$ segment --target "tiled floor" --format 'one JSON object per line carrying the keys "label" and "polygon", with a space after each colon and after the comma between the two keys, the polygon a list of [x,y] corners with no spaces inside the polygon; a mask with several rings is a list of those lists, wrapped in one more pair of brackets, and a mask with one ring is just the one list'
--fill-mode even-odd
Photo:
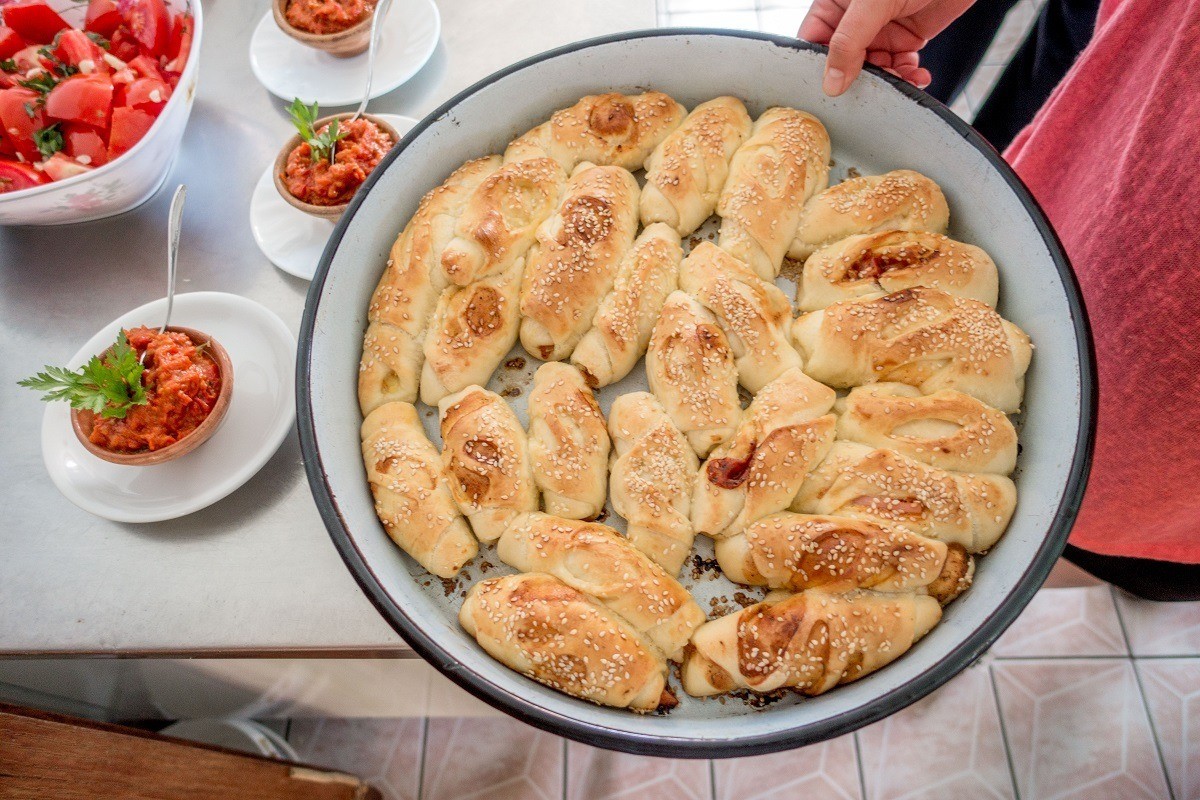
{"label": "tiled floor", "polygon": [[351,771],[373,781],[389,800],[718,800],[887,800],[1005,798],[1094,800],[1148,798],[1200,799],[1200,604],[1157,604],[1138,600],[1104,585],[1088,589],[1044,589],[987,656],[935,693],[898,714],[839,739],[787,753],[715,762],[650,759],[610,753],[547,735],[502,716],[380,720],[291,720],[289,737],[304,761]]}

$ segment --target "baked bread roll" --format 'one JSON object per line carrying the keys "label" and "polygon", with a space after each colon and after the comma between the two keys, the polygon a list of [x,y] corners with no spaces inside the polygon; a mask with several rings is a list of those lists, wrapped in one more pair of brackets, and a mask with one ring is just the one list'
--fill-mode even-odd
{"label": "baked bread roll", "polygon": [[629,171],[618,167],[598,167],[585,162],[574,171],[559,206],[538,230],[536,240],[527,257],[521,293],[521,342],[526,351],[544,360],[562,360],[569,356],[590,325],[601,300],[612,288],[621,259],[632,245],[637,231],[638,182]]}
{"label": "baked bread roll", "polygon": [[640,217],[645,226],[658,222],[670,224],[682,237],[692,233],[712,215],[729,172],[729,164],[734,154],[750,135],[753,123],[740,99],[724,95],[694,108],[681,125],[656,148],[645,163],[646,181],[641,198]]}
{"label": "baked bread roll", "polygon": [[697,300],[715,316],[727,338],[733,353],[740,383],[753,394],[789,369],[802,367],[801,357],[791,342],[792,307],[785,294],[775,285],[758,277],[751,269],[725,251],[709,242],[702,242],[683,260],[680,270],[680,288]]}
{"label": "baked bread roll", "polygon": [[583,97],[574,106],[554,112],[550,120],[532,129],[512,142],[504,154],[505,163],[544,157],[552,158],[568,173],[585,160],[600,165],[612,165],[635,171],[641,169],[646,158],[685,119],[686,109],[663,92],[653,91],[638,95],[612,93]]}
{"label": "baked bread roll", "polygon": [[571,361],[583,374],[590,386],[600,387],[615,383],[626,376],[645,352],[653,329],[668,295],[677,288],[682,249],[679,235],[665,224],[657,223],[646,227],[619,265],[613,288],[600,303],[591,325],[571,355]]}
{"label": "baked bread roll", "polygon": [[799,311],[813,311],[840,301],[883,292],[893,292],[917,286],[926,286],[980,302],[995,308],[998,294],[998,275],[995,263],[981,248],[955,241],[940,234],[888,230],[883,232],[848,237],[823,248],[812,254],[805,263],[796,298]]}
{"label": "baked bread roll", "polygon": [[811,697],[869,674],[900,657],[941,619],[941,606],[933,597],[917,594],[883,594],[860,592],[837,595],[807,590],[778,600],[763,602],[709,622],[696,631],[682,668],[682,684],[687,693],[701,698],[740,688],[762,693],[788,688]]}
{"label": "baked bread roll", "polygon": [[917,534],[951,544],[956,542],[972,553],[983,552],[993,546],[1006,529],[1016,504],[1016,488],[1009,478],[993,474],[955,473],[938,469],[885,449],[875,449],[852,442],[836,441],[825,460],[812,471],[798,493],[790,509],[802,513],[848,516],[903,527]]}
{"label": "baked bread roll", "polygon": [[734,356],[728,340],[712,314],[690,295],[676,290],[667,299],[652,333],[646,357],[646,367],[649,387],[698,455],[705,456],[718,444],[731,436],[739,423],[742,411],[737,389],[738,380]]}
{"label": "baked bread roll", "polygon": [[507,163],[482,182],[471,195],[456,223],[454,236],[442,252],[440,262],[449,280],[459,286],[466,286],[484,277],[506,273],[523,258],[532,244],[538,227],[555,209],[566,185],[567,173],[551,159],[541,158],[514,163]]}
{"label": "baked bread roll", "polygon": [[663,655],[621,617],[550,575],[530,573],[483,580],[470,589],[459,612],[460,624],[488,654],[506,666],[553,689],[599,704],[638,711],[652,711],[661,706],[673,707],[677,701],[666,687],[667,663]]}
{"label": "baked bread roll", "polygon": [[879,383],[856,388],[836,404],[839,415],[837,429],[839,438],[862,443],[877,448],[885,448],[940,469],[964,472],[1010,474],[1016,466],[1018,438],[1014,427],[1006,415],[967,395],[953,390],[944,390],[925,396],[912,386],[896,383]]}
{"label": "baked bread roll", "polygon": [[425,569],[441,578],[452,578],[478,553],[478,547],[450,492],[437,451],[425,436],[415,408],[409,403],[391,402],[378,407],[368,414],[361,427],[363,458],[378,517],[389,537]]}
{"label": "baked bread roll", "polygon": [[384,403],[394,401],[415,402],[424,357],[423,341],[438,298],[448,282],[440,265],[440,255],[453,235],[455,221],[473,192],[501,163],[500,156],[490,156],[468,162],[450,175],[445,182],[425,195],[414,214],[391,248],[385,270],[371,298],[358,383],[360,406],[364,415]]}
{"label": "baked bread roll", "polygon": [[777,107],[768,110],[755,122],[751,136],[736,152],[731,163],[728,177],[718,202],[717,211],[721,218],[719,245],[752,268],[759,277],[771,281],[779,274],[783,259],[795,235],[804,204],[813,195],[827,186],[831,143],[826,130],[816,117],[794,109]]}
{"label": "baked bread roll", "polygon": [[442,460],[455,502],[468,519],[477,538],[486,544],[495,541],[510,521],[520,513],[537,510],[537,492],[532,472],[526,436],[511,408],[499,395],[475,385],[445,398],[439,404],[443,452]]}
{"label": "baked bread roll", "polygon": [[845,517],[803,515],[784,512],[765,517],[748,526],[742,534],[716,543],[716,557],[725,575],[736,582],[792,591],[815,589],[836,593],[857,589],[871,589],[883,592],[923,591],[945,605],[969,586],[973,573],[973,559],[961,545],[945,543],[919,536],[899,527]]}
{"label": "baked bread roll", "polygon": [[604,417],[591,390],[576,368],[557,362],[548,362],[537,370],[528,403],[529,423],[529,449],[535,483],[542,494],[544,508],[548,514],[574,519],[593,519],[602,511],[606,498],[610,442]]}
{"label": "baked bread roll", "polygon": [[835,392],[810,378],[794,368],[767,385],[749,405],[734,436],[714,450],[697,474],[692,496],[691,517],[695,531],[719,539],[737,535],[750,523],[762,517],[788,508],[810,471],[824,459],[833,443],[836,417],[828,413],[835,400]]}
{"label": "baked bread roll", "polygon": [[928,394],[944,389],[958,389],[1006,413],[1018,412],[1024,391],[1024,378],[1032,353],[1028,335],[981,302],[957,297],[926,287],[915,287],[879,297],[840,302],[799,317],[793,325],[793,339],[805,359],[805,371],[813,378],[839,389],[883,381],[906,383]]}
{"label": "baked bread roll", "polygon": [[600,603],[621,617],[669,658],[678,661],[694,630],[706,621],[705,614],[686,589],[662,568],[634,547],[616,531],[602,524],[576,521],[539,513],[531,513],[516,518],[505,531],[497,545],[498,556],[505,563],[522,572],[549,574]]}
{"label": "baked bread roll", "polygon": [[794,238],[788,250],[788,257],[797,260],[804,260],[824,246],[853,235],[888,230],[947,232],[949,211],[945,197],[937,184],[922,174],[909,170],[896,170],[885,174],[850,178],[819,193],[806,203]]}
{"label": "baked bread roll", "polygon": [[421,372],[420,395],[422,402],[432,406],[437,405],[444,397],[472,385],[486,385],[491,376],[516,343],[520,319],[519,293],[523,262],[519,261],[506,273],[487,277],[465,287],[450,286],[441,295],[431,320],[424,344],[425,361]]}
{"label": "baked bread roll", "polygon": [[650,393],[636,392],[617,397],[610,410],[609,431],[614,447],[613,460],[610,470],[610,496],[614,510],[627,521],[627,536],[631,543],[674,576],[678,574],[692,547],[694,532],[689,518],[690,498],[698,460],[683,434],[677,429],[659,402]]}

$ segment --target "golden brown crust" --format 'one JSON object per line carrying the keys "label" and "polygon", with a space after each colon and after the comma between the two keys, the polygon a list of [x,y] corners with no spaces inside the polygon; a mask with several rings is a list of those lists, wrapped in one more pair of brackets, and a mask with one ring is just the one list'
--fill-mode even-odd
{"label": "golden brown crust", "polygon": [[992,474],[950,473],[905,457],[891,450],[878,450],[851,442],[837,441],[824,461],[811,472],[790,509],[803,513],[847,516],[902,526],[917,534],[948,543],[961,543],[971,554],[988,550],[1004,533],[1015,507],[1017,490],[1009,478]]}
{"label": "golden brown crust", "polygon": [[511,519],[521,513],[537,510],[537,492],[532,473],[525,433],[512,410],[501,397],[476,385],[441,400],[439,406],[443,444],[442,460],[454,500],[467,518],[479,541],[487,543],[495,541]]}
{"label": "golden brown crust", "polygon": [[597,523],[582,522],[533,512],[514,519],[498,542],[498,556],[507,564],[523,572],[545,572],[601,603],[621,616],[672,660],[679,660],[684,646],[695,629],[705,621],[705,615],[688,591],[673,577],[613,529]]}
{"label": "golden brown crust", "polygon": [[772,281],[779,273],[783,259],[796,233],[804,203],[827,185],[831,143],[823,125],[812,115],[791,108],[771,108],[758,119],[749,138],[733,156],[727,181],[718,202],[717,211],[721,218],[719,245],[751,267],[760,278]]}
{"label": "golden brown crust", "polygon": [[1014,426],[1005,414],[961,392],[946,389],[927,396],[906,384],[882,383],[855,388],[839,404],[838,434],[840,438],[879,448],[886,448],[941,469],[964,472],[1010,474],[1015,468],[1018,440]]}
{"label": "golden brown crust", "polygon": [[436,405],[447,395],[473,385],[485,385],[516,342],[519,328],[519,292],[523,263],[520,259],[508,272],[482,279],[466,287],[448,287],[439,298],[424,344],[425,362],[423,366],[420,387],[421,400],[428,405]]}
{"label": "golden brown crust", "polygon": [[934,233],[887,230],[882,232],[848,237],[823,248],[812,254],[805,263],[802,278],[797,287],[797,308],[802,311],[816,310],[840,301],[883,292],[893,292],[917,286],[927,286],[995,307],[998,293],[998,274],[994,261],[980,248]]}
{"label": "golden brown crust", "polygon": [[793,340],[805,358],[805,370],[812,378],[841,389],[885,380],[909,384],[929,395],[944,388],[960,390],[1006,413],[1018,412],[1023,394],[1024,378],[1032,353],[1028,335],[986,305],[925,287],[917,287],[879,297],[844,301],[799,317],[793,325]]}
{"label": "golden brown crust", "polygon": [[415,408],[409,403],[391,402],[380,406],[367,415],[361,429],[363,458],[378,517],[389,537],[424,568],[441,578],[452,577],[479,552],[476,542],[454,502],[437,451],[425,436]]}
{"label": "golden brown crust", "polygon": [[448,283],[440,265],[440,254],[453,236],[455,223],[473,192],[502,162],[498,155],[469,161],[423,197],[416,211],[391,248],[387,264],[368,306],[368,323],[359,375],[359,401],[364,415],[385,402],[396,401],[415,402],[424,355],[423,340],[439,296]]}
{"label": "golden brown crust", "polygon": [[762,389],[744,413],[741,424],[732,438],[715,449],[697,473],[692,496],[691,517],[695,531],[720,539],[738,535],[746,525],[763,516],[788,508],[811,470],[824,459],[833,442],[835,418],[828,413],[836,398],[833,391],[793,368]]}
{"label": "golden brown crust", "polygon": [[484,580],[472,587],[459,612],[459,622],[490,656],[512,669],[561,692],[599,704],[639,711],[651,711],[658,707],[666,694],[667,663],[663,655],[622,618],[551,575],[531,573]]}
{"label": "golden brown crust", "polygon": [[493,173],[474,190],[456,224],[455,235],[442,252],[440,263],[449,280],[459,286],[466,286],[480,279],[506,272],[522,259],[533,242],[537,228],[554,210],[567,183],[567,173],[551,159],[539,158],[505,165]]}
{"label": "golden brown crust", "polygon": [[677,288],[682,249],[679,235],[665,224],[652,224],[640,234],[619,265],[614,286],[599,305],[590,327],[572,354],[571,362],[578,367],[593,387],[606,386],[625,377],[645,352],[655,323],[669,294]]}
{"label": "golden brown crust", "polygon": [[716,544],[717,559],[727,577],[740,583],[794,591],[817,588],[834,594],[861,588],[884,592],[925,591],[941,600],[965,575],[971,558],[964,548],[919,536],[905,529],[847,517],[796,514],[785,512],[763,517],[747,527],[741,535]]}
{"label": "golden brown crust", "polygon": [[731,436],[739,423],[742,412],[737,390],[737,374],[735,360],[727,338],[712,314],[689,295],[676,290],[668,297],[652,333],[646,357],[646,368],[649,387],[698,455],[705,456],[718,444]]}
{"label": "golden brown crust", "polygon": [[645,226],[658,222],[669,224],[681,235],[685,236],[693,232],[712,215],[728,175],[730,162],[735,152],[751,134],[752,122],[741,100],[735,97],[724,96],[702,103],[656,148],[646,162],[646,180],[640,203],[640,217]]}
{"label": "golden brown crust", "polygon": [[555,112],[549,121],[537,126],[513,141],[505,152],[505,164],[540,157],[554,158],[568,173],[584,160],[599,165],[614,165],[633,171],[641,169],[645,160],[659,143],[684,120],[686,109],[664,93],[652,91],[639,95],[605,94],[582,97],[575,105]]}
{"label": "golden brown crust", "polygon": [[945,197],[937,184],[925,176],[912,170],[896,170],[885,174],[850,178],[817,194],[806,203],[795,236],[789,248],[788,257],[801,261],[822,247],[850,236],[889,229],[946,233],[949,212]]}
{"label": "golden brown crust", "polygon": [[621,260],[633,243],[637,230],[638,183],[629,171],[618,167],[597,167],[584,162],[573,173],[559,207],[539,228],[536,240],[527,257],[521,293],[521,342],[526,351],[543,360],[562,360],[569,356],[591,323],[600,302],[613,286]]}
{"label": "golden brown crust", "polygon": [[713,314],[726,335],[734,355],[740,383],[752,394],[790,369],[802,367],[802,359],[791,342],[792,307],[785,294],[775,285],[758,277],[749,267],[710,242],[702,242],[683,260],[680,270],[680,286]]}
{"label": "golden brown crust", "polygon": [[870,673],[900,657],[941,618],[939,603],[928,595],[861,592],[837,595],[816,591],[807,591],[774,601],[760,603],[703,625],[693,636],[694,651],[689,652],[682,669],[683,689],[694,696],[710,696],[736,687],[764,693],[787,687],[811,697]]}
{"label": "golden brown crust", "polygon": [[592,519],[602,511],[606,496],[610,442],[604,417],[592,392],[577,369],[556,361],[541,366],[535,374],[533,388],[529,397],[529,448],[535,482],[542,493],[544,508],[548,514],[575,519]]}
{"label": "golden brown crust", "polygon": [[691,488],[698,465],[697,458],[683,435],[675,426],[659,402],[650,393],[636,392],[619,397],[612,405],[609,417],[609,430],[614,448],[614,457],[610,471],[610,496],[615,512],[627,520],[627,536],[632,544],[673,575],[677,575],[692,546],[694,534],[689,517]]}
{"label": "golden brown crust", "polygon": [[940,573],[926,588],[927,593],[944,605],[952,601],[972,584],[974,572],[974,559],[962,545],[955,543],[947,545],[947,555]]}

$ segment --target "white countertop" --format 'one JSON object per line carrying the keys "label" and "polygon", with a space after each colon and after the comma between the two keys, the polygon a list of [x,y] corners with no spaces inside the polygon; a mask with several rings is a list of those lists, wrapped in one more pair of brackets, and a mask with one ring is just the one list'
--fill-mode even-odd
{"label": "white countertop", "polygon": [[[0,360],[0,505],[0,654],[158,654],[406,651],[406,646],[371,606],[341,562],[312,503],[294,433],[257,477],[222,502],[178,521],[141,525],[110,523],[73,507],[52,486],[42,462],[39,433],[43,407],[34,393],[17,387],[14,381],[71,356],[96,330],[127,309],[157,297],[165,255],[163,228],[171,192],[161,191],[151,202],[116,219],[60,228],[0,229],[0,325],[5,357]],[[248,207],[253,185],[290,130],[281,101],[268,94],[250,74],[247,51],[250,35],[268,3],[204,1],[205,25],[199,91],[180,155],[166,185],[187,182],[190,191],[180,257],[180,291],[221,290],[249,296],[276,312],[297,331],[308,285],[275,269],[257,250],[248,225]],[[410,83],[372,103],[372,110],[420,117],[474,81],[514,61],[573,40],[655,25],[654,0],[442,0],[443,39],[429,64]]]}

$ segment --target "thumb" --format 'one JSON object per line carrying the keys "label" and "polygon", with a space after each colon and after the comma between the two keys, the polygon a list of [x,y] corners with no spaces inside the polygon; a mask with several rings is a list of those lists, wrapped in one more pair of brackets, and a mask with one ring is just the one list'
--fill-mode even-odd
{"label": "thumb", "polygon": [[880,32],[892,19],[896,10],[891,0],[851,0],[843,16],[829,39],[829,51],[822,88],[828,96],[837,96],[843,93],[860,74],[867,52],[867,48]]}

